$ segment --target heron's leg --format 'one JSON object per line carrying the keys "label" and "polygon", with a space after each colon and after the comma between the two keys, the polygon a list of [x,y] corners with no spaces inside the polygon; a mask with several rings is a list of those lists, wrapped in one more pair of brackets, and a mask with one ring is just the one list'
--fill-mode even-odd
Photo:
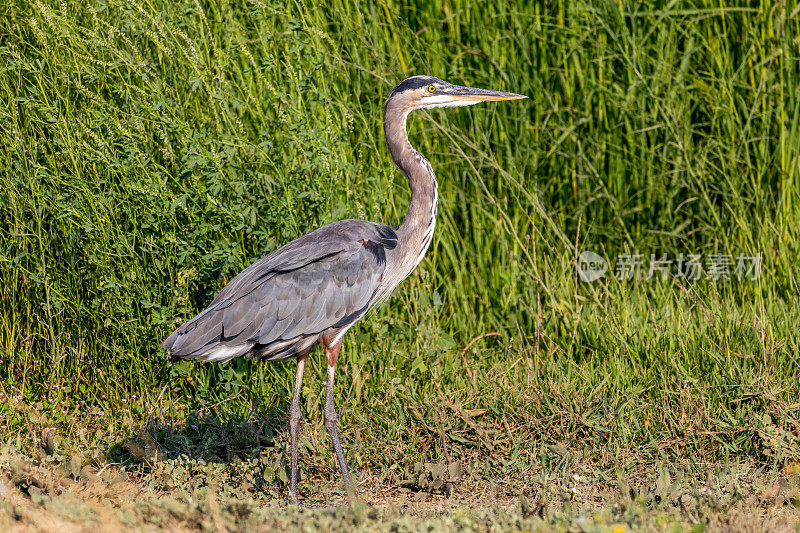
{"label": "heron's leg", "polygon": [[297,372],[290,412],[290,443],[291,465],[290,487],[291,499],[293,504],[298,505],[299,503],[297,488],[298,476],[298,458],[299,436],[299,425],[301,417],[300,402],[303,372],[308,353],[307,352],[297,357]]}
{"label": "heron's leg", "polygon": [[326,397],[324,412],[325,425],[331,438],[345,487],[349,493],[353,488],[343,452],[337,428],[337,422],[338,418],[335,410],[334,397],[334,386],[335,366],[341,347],[341,340],[334,345],[325,349],[327,364]]}

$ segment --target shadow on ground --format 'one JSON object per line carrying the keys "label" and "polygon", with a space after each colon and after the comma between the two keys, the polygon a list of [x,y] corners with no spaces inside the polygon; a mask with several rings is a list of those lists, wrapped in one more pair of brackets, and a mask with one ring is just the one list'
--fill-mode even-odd
{"label": "shadow on ground", "polygon": [[268,412],[251,412],[244,416],[209,409],[191,412],[181,421],[152,417],[134,434],[115,444],[109,450],[109,458],[148,480],[151,488],[172,493],[176,491],[188,496],[207,487],[220,492],[222,496],[265,499],[283,496],[288,479],[288,402],[277,405]]}

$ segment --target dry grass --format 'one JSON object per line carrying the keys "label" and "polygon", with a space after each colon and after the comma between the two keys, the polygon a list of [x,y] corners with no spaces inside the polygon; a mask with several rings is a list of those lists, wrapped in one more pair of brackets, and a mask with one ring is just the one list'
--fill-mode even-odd
{"label": "dry grass", "polygon": [[331,531],[519,531],[523,530],[638,531],[794,531],[800,524],[800,475],[789,472],[765,472],[754,465],[709,465],[705,479],[662,468],[659,473],[645,466],[622,473],[613,481],[601,481],[585,474],[591,470],[578,463],[562,478],[545,480],[536,487],[507,486],[482,479],[468,478],[454,483],[451,495],[430,494],[369,480],[361,483],[355,500],[348,502],[338,489],[335,476],[322,480],[307,480],[304,492],[314,496],[305,499],[300,510],[260,493],[219,485],[211,472],[203,488],[163,490],[169,476],[163,468],[157,472],[134,471],[115,465],[80,467],[80,462],[66,461],[51,455],[34,461],[6,447],[0,460],[3,474],[0,478],[0,527],[8,531],[157,531],[262,531],[297,529]]}

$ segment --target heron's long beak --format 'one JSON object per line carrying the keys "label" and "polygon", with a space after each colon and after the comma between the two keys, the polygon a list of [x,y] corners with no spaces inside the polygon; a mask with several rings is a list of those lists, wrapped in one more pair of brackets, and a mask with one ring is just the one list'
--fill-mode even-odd
{"label": "heron's long beak", "polygon": [[508,92],[490,90],[461,86],[453,86],[445,90],[444,93],[455,101],[472,102],[493,101],[514,100],[527,98],[527,96]]}

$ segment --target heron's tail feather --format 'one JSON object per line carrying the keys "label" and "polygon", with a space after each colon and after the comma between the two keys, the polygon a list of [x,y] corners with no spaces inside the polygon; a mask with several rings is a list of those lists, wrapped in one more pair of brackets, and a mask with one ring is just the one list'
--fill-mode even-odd
{"label": "heron's tail feather", "polygon": [[207,310],[178,328],[164,341],[163,347],[168,350],[171,363],[186,358],[200,358],[204,353],[205,348],[220,341],[222,333],[221,313]]}

